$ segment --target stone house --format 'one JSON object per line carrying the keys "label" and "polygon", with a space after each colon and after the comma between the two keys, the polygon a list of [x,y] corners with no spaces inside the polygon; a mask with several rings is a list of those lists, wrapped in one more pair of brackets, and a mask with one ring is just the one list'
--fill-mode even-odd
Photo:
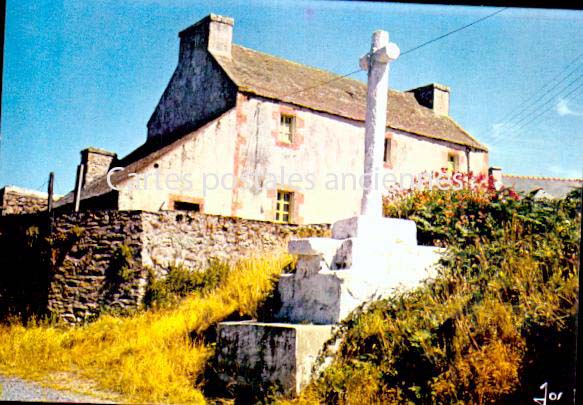
{"label": "stone house", "polygon": [[[121,160],[112,152],[94,148],[83,150],[81,162],[85,167],[80,198],[80,209],[159,210],[188,210],[226,216],[301,224],[333,222],[359,213],[362,190],[357,183],[363,175],[364,125],[366,102],[366,84],[240,46],[232,42],[234,21],[230,18],[211,14],[180,33],[178,65],[148,123],[147,141]],[[488,174],[488,149],[469,134],[449,116],[450,89],[443,85],[431,84],[405,92],[390,91],[388,97],[389,112],[384,155],[386,172],[391,174],[384,184],[398,182],[403,176],[448,169]],[[64,210],[73,203],[73,192],[54,204]]]}

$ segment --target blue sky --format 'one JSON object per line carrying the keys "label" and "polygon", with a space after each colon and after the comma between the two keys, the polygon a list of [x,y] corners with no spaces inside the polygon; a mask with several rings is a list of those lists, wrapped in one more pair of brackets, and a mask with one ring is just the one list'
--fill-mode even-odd
{"label": "blue sky", "polygon": [[[49,170],[56,174],[56,192],[63,193],[72,188],[80,150],[90,145],[114,151],[122,157],[145,141],[147,122],[176,65],[178,52],[178,32],[211,12],[235,17],[234,43],[343,74],[357,69],[359,57],[368,50],[371,33],[378,28],[389,31],[391,39],[404,51],[493,12],[496,8],[346,2],[248,1],[71,1],[31,1],[9,0],[7,4],[5,57],[1,128],[0,183],[45,190]],[[451,115],[467,130],[491,148],[490,161],[508,173],[529,175],[581,177],[583,152],[583,88],[575,89],[583,83],[583,57],[572,63],[583,51],[583,12],[575,11],[510,9],[483,22],[402,57],[391,65],[390,87],[405,90],[435,81],[451,87]],[[503,120],[526,108],[524,113],[505,125]],[[365,73],[353,77],[365,81]]]}

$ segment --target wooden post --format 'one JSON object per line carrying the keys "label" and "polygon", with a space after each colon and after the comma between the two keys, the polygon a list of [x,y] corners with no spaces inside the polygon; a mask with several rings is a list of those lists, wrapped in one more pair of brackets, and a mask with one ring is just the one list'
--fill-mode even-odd
{"label": "wooden post", "polygon": [[360,63],[361,67],[368,70],[367,101],[367,107],[365,121],[365,136],[363,194],[361,208],[361,214],[382,218],[382,187],[383,153],[386,127],[389,70],[388,64],[399,57],[400,50],[395,44],[389,42],[389,34],[385,31],[380,30],[374,32],[372,36],[370,53],[361,58]]}
{"label": "wooden post", "polygon": [[53,196],[54,176],[54,172],[50,172],[49,176],[48,185],[48,194],[47,209],[49,213],[52,212],[53,206]]}
{"label": "wooden post", "polygon": [[78,213],[80,206],[81,193],[82,185],[84,170],[84,165],[80,164],[77,168],[74,197],[74,211]]}

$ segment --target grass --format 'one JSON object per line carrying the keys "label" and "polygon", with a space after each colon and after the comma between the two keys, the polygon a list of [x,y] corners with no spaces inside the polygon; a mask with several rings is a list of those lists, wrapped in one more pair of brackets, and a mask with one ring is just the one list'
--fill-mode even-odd
{"label": "grass", "polygon": [[276,277],[291,260],[289,256],[281,254],[268,257],[243,260],[232,269],[218,288],[211,291],[192,293],[174,306],[143,311],[128,317],[115,317],[107,314],[87,325],[68,328],[46,322],[31,322],[27,326],[15,321],[0,326],[0,372],[34,380],[42,381],[56,373],[73,373],[80,378],[93,381],[98,389],[120,393],[126,402],[170,403],[205,403],[201,390],[205,367],[213,352],[212,346],[203,340],[202,335],[212,325],[231,315],[254,316],[259,305],[272,291]]}

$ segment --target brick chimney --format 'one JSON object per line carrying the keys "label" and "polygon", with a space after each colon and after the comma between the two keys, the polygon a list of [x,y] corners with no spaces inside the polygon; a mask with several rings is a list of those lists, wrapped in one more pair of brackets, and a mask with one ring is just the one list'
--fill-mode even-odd
{"label": "brick chimney", "polygon": [[186,57],[190,55],[193,48],[205,48],[214,55],[219,56],[231,57],[231,50],[234,20],[233,18],[211,14],[189,27],[179,33],[181,39],[180,48],[180,58]]}
{"label": "brick chimney", "polygon": [[82,187],[96,179],[107,174],[114,160],[117,160],[117,154],[98,148],[90,147],[81,151],[81,162],[85,167],[83,176]]}
{"label": "brick chimney", "polygon": [[449,87],[437,83],[433,83],[428,85],[406,91],[413,93],[419,104],[433,110],[437,115],[449,116],[450,92]]}

